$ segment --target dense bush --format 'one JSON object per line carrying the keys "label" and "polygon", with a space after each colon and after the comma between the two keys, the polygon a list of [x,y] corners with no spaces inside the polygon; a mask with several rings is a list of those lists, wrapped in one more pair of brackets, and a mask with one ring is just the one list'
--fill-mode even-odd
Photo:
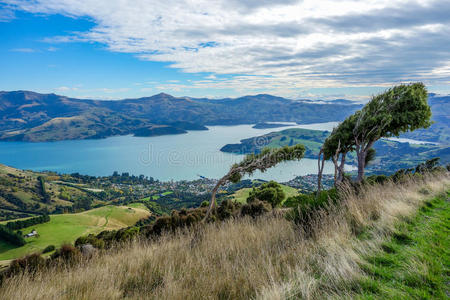
{"label": "dense bush", "polygon": [[96,237],[94,234],[90,234],[87,236],[83,236],[78,238],[75,242],[75,246],[81,246],[86,244],[90,244],[96,248],[99,249],[103,249],[105,246],[105,241]]}
{"label": "dense bush", "polygon": [[51,259],[54,260],[59,259],[69,263],[74,263],[80,260],[81,258],[81,253],[79,249],[69,244],[63,244],[60,249],[56,250],[51,256]]}
{"label": "dense bush", "polygon": [[251,190],[248,198],[247,199],[247,203],[250,203],[256,200],[265,201],[269,203],[274,207],[278,206],[282,202],[286,196],[282,189],[281,185],[274,181],[269,182],[265,183],[258,187]]}
{"label": "dense bush", "polygon": [[389,178],[388,176],[382,174],[380,175],[373,175],[369,176],[366,178],[366,182],[372,184],[382,184],[386,182]]}
{"label": "dense bush", "polygon": [[241,215],[244,216],[250,216],[254,218],[255,218],[264,214],[272,210],[271,204],[267,202],[256,199],[256,200],[242,206],[241,211]]}
{"label": "dense bush", "polygon": [[24,220],[11,221],[6,224],[6,228],[7,227],[12,230],[15,230],[24,228],[38,224],[44,223],[50,221],[50,217],[47,214],[35,217]]}
{"label": "dense bush", "polygon": [[22,272],[25,271],[32,273],[45,266],[46,265],[46,261],[39,253],[35,253],[25,256],[26,257],[16,259],[12,261],[8,270],[9,275],[10,274],[17,274]]}
{"label": "dense bush", "polygon": [[233,217],[237,216],[240,212],[241,204],[233,201],[229,199],[226,199],[221,203],[217,210],[217,216],[220,220],[224,220]]}
{"label": "dense bush", "polygon": [[40,193],[42,196],[45,203],[49,203],[51,201],[51,197],[50,196],[46,190],[45,183],[45,179],[41,176],[38,177],[39,189]]}
{"label": "dense bush", "polygon": [[202,206],[201,208],[191,209],[182,209],[178,211],[173,210],[170,216],[165,216],[157,218],[154,224],[151,226],[146,227],[145,231],[147,236],[154,235],[158,235],[165,231],[173,231],[178,228],[187,227],[199,222],[205,217],[207,208]]}
{"label": "dense bush", "polygon": [[14,245],[18,246],[22,246],[26,244],[26,242],[24,238],[20,232],[15,232],[11,229],[3,225],[0,225],[0,239],[4,240]]}
{"label": "dense bush", "polygon": [[55,250],[55,246],[53,245],[49,245],[41,252],[44,253],[48,253]]}
{"label": "dense bush", "polygon": [[315,193],[307,194],[302,194],[292,197],[291,197],[284,203],[290,205],[295,208],[286,215],[288,219],[303,227],[307,233],[310,230],[311,222],[318,212],[325,209],[331,205],[334,205],[338,203],[338,195],[337,190],[333,188],[327,191],[321,191],[318,197]]}

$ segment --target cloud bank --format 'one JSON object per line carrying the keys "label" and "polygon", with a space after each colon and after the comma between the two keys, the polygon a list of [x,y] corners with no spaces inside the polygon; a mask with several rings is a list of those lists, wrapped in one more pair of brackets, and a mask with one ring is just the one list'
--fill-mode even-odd
{"label": "cloud bank", "polygon": [[[103,43],[110,51],[130,53],[143,60],[169,62],[170,66],[189,73],[207,72],[210,76],[188,85],[189,88],[224,88],[254,90],[270,88],[273,92],[285,95],[306,87],[312,88],[352,86],[389,86],[399,82],[422,81],[430,85],[447,85],[450,81],[450,2],[420,0],[412,1],[393,0],[339,1],[280,0],[223,0],[219,1],[201,0],[128,1],[114,0],[13,0],[4,2],[9,9],[42,14],[62,14],[73,18],[88,17],[97,24],[88,31],[74,33],[70,35],[48,38],[47,42],[60,42],[81,41]],[[184,89],[187,84],[171,83],[166,87]]]}

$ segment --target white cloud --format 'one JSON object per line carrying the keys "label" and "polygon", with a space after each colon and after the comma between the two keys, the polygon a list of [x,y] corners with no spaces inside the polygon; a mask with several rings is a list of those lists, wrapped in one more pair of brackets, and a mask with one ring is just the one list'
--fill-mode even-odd
{"label": "white cloud", "polygon": [[[202,81],[194,81],[186,85],[175,82],[168,82],[157,87],[173,90],[203,88],[232,89],[236,91],[267,90],[284,95],[298,94],[298,90],[306,87],[389,86],[394,83],[418,80],[436,84],[448,83],[450,76],[448,69],[450,58],[450,6],[447,1],[406,0],[347,0],[341,1],[321,0],[283,0],[279,1],[263,0],[224,0],[220,1],[198,0],[131,1],[113,0],[35,0],[31,1],[11,0],[6,2],[12,7],[34,13],[61,14],[73,17],[90,17],[97,25],[90,30],[66,36],[46,38],[50,42],[93,41],[105,44],[110,51],[131,53],[144,60],[170,62],[171,66],[192,73],[203,72],[212,73]],[[240,74],[223,79],[220,74]]]}
{"label": "white cloud", "polygon": [[16,52],[27,53],[31,53],[36,52],[36,50],[31,48],[13,48],[15,49],[11,49],[11,51]]}

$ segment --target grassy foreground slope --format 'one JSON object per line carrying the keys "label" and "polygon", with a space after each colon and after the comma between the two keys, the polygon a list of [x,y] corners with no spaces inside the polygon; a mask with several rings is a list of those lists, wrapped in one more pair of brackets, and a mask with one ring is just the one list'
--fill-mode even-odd
{"label": "grassy foreground slope", "polygon": [[[247,218],[231,219],[172,234],[163,235],[159,240],[137,240],[116,251],[101,253],[89,261],[84,261],[69,268],[44,270],[32,275],[25,274],[6,279],[0,290],[0,299],[205,299],[303,299],[350,298],[360,296],[364,298],[385,298],[383,292],[389,288],[389,282],[369,282],[372,278],[367,263],[395,239],[415,240],[415,236],[401,231],[405,221],[411,222],[419,209],[436,196],[444,197],[444,193],[450,189],[450,178],[448,174],[411,180],[399,184],[389,183],[382,185],[368,186],[357,195],[350,190],[344,194],[340,207],[331,207],[312,225],[310,235],[305,235],[302,229],[277,214],[255,219]],[[412,264],[407,253],[425,255],[438,265],[440,260],[446,260],[442,254],[428,255],[422,243],[411,242],[418,248],[412,252],[406,252],[403,261],[416,269],[397,268],[399,273],[410,274],[427,266],[420,263]],[[442,226],[432,218],[424,218],[418,224],[417,234],[423,232],[423,238],[416,238],[437,242],[433,231],[440,233],[447,228]],[[441,209],[448,215],[448,206],[442,207],[437,205],[430,209],[437,212]],[[400,290],[399,295],[413,298],[415,294]],[[444,269],[435,268],[439,276],[445,276]]]}
{"label": "grassy foreground slope", "polygon": [[25,234],[31,232],[34,228],[38,231],[39,237],[34,237],[26,238],[27,244],[21,247],[18,247],[0,240],[0,260],[7,260],[17,258],[35,252],[42,251],[47,245],[54,245],[57,247],[64,243],[72,243],[79,237],[91,233],[98,233],[104,230],[109,230],[118,229],[133,225],[139,220],[146,217],[150,214],[142,204],[132,204],[129,206],[106,206],[79,213],[71,214],[67,214],[51,215],[49,222],[28,227],[20,230]]}
{"label": "grassy foreground slope", "polygon": [[450,292],[449,282],[450,260],[450,204],[449,200],[450,191],[426,202],[425,204],[414,218],[410,218],[398,225],[396,233],[382,245],[382,250],[372,255],[366,256],[363,268],[367,276],[361,280],[361,291],[358,296],[363,299],[371,299],[375,297],[386,299],[446,299]]}

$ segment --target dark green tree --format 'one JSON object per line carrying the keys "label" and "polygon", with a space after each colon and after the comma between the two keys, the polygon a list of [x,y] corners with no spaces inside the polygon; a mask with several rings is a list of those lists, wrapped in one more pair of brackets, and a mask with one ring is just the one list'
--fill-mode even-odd
{"label": "dark green tree", "polygon": [[428,96],[426,88],[423,83],[416,83],[412,84],[402,84],[389,89],[385,92],[375,96],[359,111],[358,111],[351,117],[356,117],[356,122],[353,131],[353,135],[358,163],[358,174],[357,181],[361,181],[364,176],[364,172],[366,157],[375,142],[381,138],[386,137],[399,136],[402,132],[413,131],[420,128],[428,128],[431,124],[431,109],[428,104],[427,100]]}
{"label": "dark green tree", "polygon": [[247,199],[248,204],[256,200],[265,201],[269,203],[274,207],[278,206],[284,200],[286,196],[280,184],[274,181],[269,182],[265,183],[258,187],[251,190]]}

